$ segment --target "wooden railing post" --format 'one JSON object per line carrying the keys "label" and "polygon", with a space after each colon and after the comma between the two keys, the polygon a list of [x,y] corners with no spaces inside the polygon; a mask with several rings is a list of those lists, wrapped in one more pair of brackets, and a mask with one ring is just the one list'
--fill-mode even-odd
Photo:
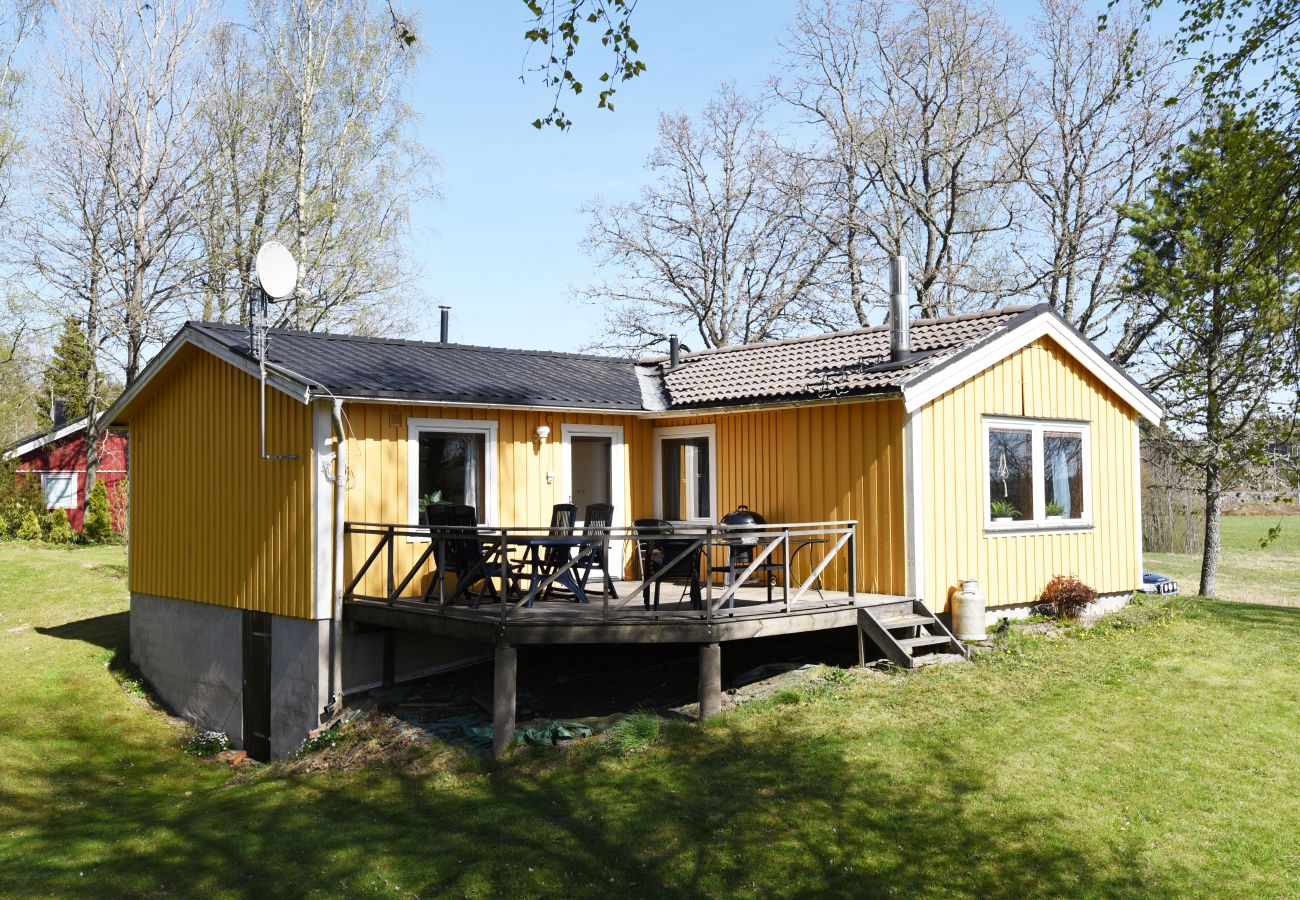
{"label": "wooden railing post", "polygon": [[706,619],[711,625],[713,617],[713,602],[712,553],[713,547],[712,542],[713,530],[711,524],[706,527],[705,550],[702,575],[706,581]]}
{"label": "wooden railing post", "polygon": [[387,529],[385,539],[387,543],[386,553],[387,575],[387,588],[386,593],[387,601],[390,606],[394,603],[395,585],[394,558],[395,528],[390,525]]}
{"label": "wooden railing post", "polygon": [[446,549],[447,551],[445,534],[440,534],[438,539],[439,545],[437,568],[436,576],[439,582],[439,605],[440,609],[446,606],[446,566],[447,562]]}
{"label": "wooden railing post", "polygon": [[784,610],[787,615],[790,611],[790,600],[791,570],[792,562],[790,547],[790,531],[788,527],[784,530],[783,538],[784,542],[783,552],[784,564],[782,567],[783,573],[783,592]]}
{"label": "wooden railing post", "polygon": [[856,545],[856,526],[849,526],[849,539],[847,548],[848,580],[848,594],[851,601],[856,599],[857,558]]}
{"label": "wooden railing post", "polygon": [[501,611],[501,625],[506,625],[508,614],[508,592],[510,580],[510,567],[508,533],[507,529],[502,529],[500,545],[501,561],[500,565],[501,589],[500,599]]}

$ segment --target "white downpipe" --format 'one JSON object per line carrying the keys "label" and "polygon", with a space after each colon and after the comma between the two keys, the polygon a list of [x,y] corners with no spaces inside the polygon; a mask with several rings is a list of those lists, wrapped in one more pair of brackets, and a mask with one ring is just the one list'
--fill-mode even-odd
{"label": "white downpipe", "polygon": [[342,621],[344,580],[344,536],[347,463],[346,437],[342,417],[342,400],[335,398],[333,402],[332,415],[336,438],[335,450],[333,564],[330,678],[331,686],[330,708],[334,713],[341,709],[343,698],[342,637]]}

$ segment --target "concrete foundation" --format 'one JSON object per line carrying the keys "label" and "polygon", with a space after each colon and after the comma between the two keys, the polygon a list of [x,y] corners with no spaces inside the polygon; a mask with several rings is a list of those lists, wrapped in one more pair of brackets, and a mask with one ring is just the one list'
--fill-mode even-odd
{"label": "concrete foundation", "polygon": [[204,729],[225,732],[235,746],[243,746],[242,691],[242,611],[233,609],[135,593],[131,597],[130,628],[130,657],[170,709]]}
{"label": "concrete foundation", "polygon": [[[243,611],[190,601],[132,593],[130,618],[131,658],[170,709],[203,729],[225,732],[235,747],[243,747]],[[271,616],[271,752],[274,759],[292,754],[320,722],[329,698],[329,651],[330,621]],[[491,658],[491,646],[425,634],[397,631],[389,642],[391,657],[389,673],[395,681],[402,681]],[[382,685],[385,671],[385,638],[382,632],[350,634],[344,629],[344,692],[354,692]]]}

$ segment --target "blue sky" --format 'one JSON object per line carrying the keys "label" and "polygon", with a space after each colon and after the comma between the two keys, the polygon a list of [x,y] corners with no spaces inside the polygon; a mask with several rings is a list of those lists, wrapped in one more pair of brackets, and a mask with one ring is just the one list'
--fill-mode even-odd
{"label": "blue sky", "polygon": [[[563,103],[575,123],[569,133],[531,128],[530,121],[549,110],[550,94],[535,78],[520,84],[527,11],[518,0],[496,0],[490,3],[444,2],[425,12],[422,30],[429,50],[411,97],[421,115],[418,138],[439,156],[442,199],[421,204],[414,212],[411,252],[420,267],[421,310],[415,337],[436,337],[438,303],[452,305],[452,339],[460,342],[572,351],[589,342],[599,327],[600,312],[571,298],[572,289],[597,279],[596,265],[580,248],[588,220],[578,209],[599,194],[613,201],[630,199],[647,178],[644,162],[654,145],[659,110],[699,111],[723,81],[734,81],[742,91],[757,91],[776,68],[779,38],[789,29],[794,2],[718,0],[641,0],[632,19],[648,70],[637,80],[620,87],[613,114],[595,109],[594,91]],[[584,45],[581,76],[593,85],[606,59],[598,45]],[[1002,7],[1011,26],[1020,31],[1033,3],[1015,3]]]}

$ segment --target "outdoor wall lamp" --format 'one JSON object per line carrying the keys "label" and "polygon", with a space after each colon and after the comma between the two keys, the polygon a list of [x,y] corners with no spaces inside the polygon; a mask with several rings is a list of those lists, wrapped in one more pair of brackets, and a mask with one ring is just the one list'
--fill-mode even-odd
{"label": "outdoor wall lamp", "polygon": [[536,427],[535,434],[536,441],[539,447],[547,442],[551,429],[547,424],[541,424]]}

